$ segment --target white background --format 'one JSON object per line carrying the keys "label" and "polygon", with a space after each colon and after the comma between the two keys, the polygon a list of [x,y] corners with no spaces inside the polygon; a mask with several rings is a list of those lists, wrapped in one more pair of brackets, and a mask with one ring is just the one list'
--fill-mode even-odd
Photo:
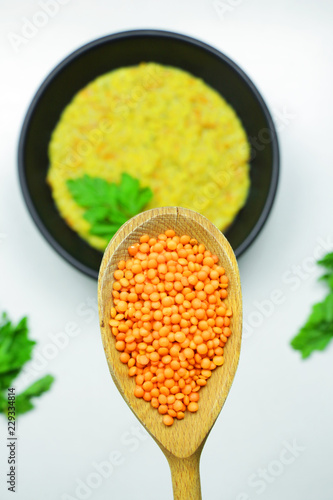
{"label": "white background", "polygon": [[[281,152],[281,177],[275,205],[264,230],[239,261],[243,289],[245,332],[239,367],[231,392],[204,448],[201,464],[202,496],[208,500],[290,500],[333,500],[333,418],[333,346],[303,362],[288,344],[305,320],[312,304],[323,297],[326,287],[316,282],[320,272],[312,263],[315,255],[333,249],[332,89],[332,2],[311,0],[226,0],[214,5],[213,0],[129,0],[63,1],[58,11],[31,39],[15,48],[7,36],[21,33],[26,18],[31,21],[41,8],[38,1],[15,0],[0,3],[1,42],[0,143],[1,180],[0,185],[1,220],[0,235],[1,310],[6,310],[15,321],[25,314],[29,316],[32,337],[38,341],[33,365],[35,373],[31,380],[50,372],[57,378],[52,390],[36,402],[36,410],[18,419],[18,477],[16,495],[6,491],[5,476],[8,470],[5,419],[1,417],[0,464],[1,475],[0,498],[23,500],[113,499],[164,500],[173,498],[167,462],[153,440],[143,435],[139,424],[119,395],[109,375],[101,344],[96,309],[96,282],[72,268],[54,252],[40,234],[29,216],[19,188],[16,157],[19,132],[27,108],[40,83],[65,56],[87,42],[106,34],[134,28],[157,28],[181,32],[205,41],[223,51],[244,69],[260,90],[275,118],[279,133]],[[95,486],[97,464],[117,456],[118,451],[122,456],[97,488],[76,490],[80,480]],[[44,354],[56,350],[52,334],[61,333],[69,341],[51,360],[45,361]],[[281,303],[273,306],[269,296],[275,288],[281,291]],[[71,338],[63,333],[75,323],[78,335]],[[18,391],[28,383],[28,373],[17,382]],[[266,469],[269,475],[258,483],[260,469]],[[295,445],[294,456],[285,449]]]}

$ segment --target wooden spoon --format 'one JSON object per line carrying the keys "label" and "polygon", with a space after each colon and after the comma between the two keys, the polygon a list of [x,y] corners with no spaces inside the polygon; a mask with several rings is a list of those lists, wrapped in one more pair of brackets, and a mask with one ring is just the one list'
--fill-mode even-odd
{"label": "wooden spoon", "polygon": [[[101,335],[111,375],[119,391],[132,411],[161,448],[167,459],[171,470],[174,496],[174,500],[201,500],[199,468],[200,455],[206,439],[228,395],[236,370],[240,353],[242,322],[242,305],[240,279],[237,263],[233,252],[228,242],[221,232],[207,219],[194,211],[177,207],[166,207],[147,211],[136,216],[123,225],[110,242],[104,254],[99,274],[98,289],[98,297]],[[179,236],[186,234],[204,244],[211,252],[219,257],[219,263],[225,268],[229,281],[227,301],[233,312],[231,325],[232,333],[226,345],[224,354],[225,362],[223,366],[214,370],[205,387],[200,390],[199,411],[195,413],[186,412],[184,420],[176,420],[170,428],[163,425],[161,415],[148,403],[134,396],[135,380],[128,376],[128,367],[119,361],[119,353],[115,348],[115,339],[109,325],[112,297],[113,275],[119,261],[129,259],[127,248],[137,242],[141,236],[148,233],[152,238],[172,228]]]}

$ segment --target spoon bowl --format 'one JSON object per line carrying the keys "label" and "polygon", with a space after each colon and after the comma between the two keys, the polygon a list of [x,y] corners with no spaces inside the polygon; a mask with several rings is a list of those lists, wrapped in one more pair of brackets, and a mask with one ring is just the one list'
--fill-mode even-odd
{"label": "spoon bowl", "polygon": [[[200,455],[206,439],[227,397],[237,368],[240,350],[242,325],[242,307],[241,290],[238,266],[232,249],[225,237],[208,219],[193,211],[178,207],[164,207],[144,212],[136,216],[123,225],[111,240],[104,254],[99,274],[98,287],[98,296],[100,324],[103,345],[111,375],[119,391],[132,411],[161,448],[168,460],[171,470],[173,482],[174,498],[178,500],[197,500],[201,498],[199,472]],[[129,258],[128,247],[138,242],[142,234],[148,234],[152,237],[156,237],[168,229],[173,229],[179,236],[186,234],[198,241],[219,258],[219,264],[223,266],[229,279],[227,302],[233,313],[231,325],[232,333],[224,349],[225,364],[214,370],[206,386],[200,390],[200,405],[197,413],[186,412],[184,420],[176,420],[171,427],[166,427],[162,422],[162,416],[146,402],[134,396],[135,380],[128,376],[128,367],[120,361],[118,352],[115,348],[115,338],[109,325],[114,275],[118,262]]]}

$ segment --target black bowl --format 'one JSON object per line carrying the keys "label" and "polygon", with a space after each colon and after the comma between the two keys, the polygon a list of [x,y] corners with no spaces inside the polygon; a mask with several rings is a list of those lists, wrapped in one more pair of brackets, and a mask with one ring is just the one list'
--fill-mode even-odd
{"label": "black bowl", "polygon": [[240,118],[250,140],[252,148],[251,161],[251,187],[246,204],[225,233],[237,257],[249,246],[261,230],[271,209],[277,187],[279,170],[279,155],[276,131],[270,114],[261,96],[251,81],[237,65],[217,50],[197,40],[175,33],[151,30],[137,30],[110,35],[92,42],[77,50],[56,67],[40,87],[29,108],[22,129],[19,144],[18,159],[20,183],[27,206],[36,224],[49,243],[71,264],[96,279],[103,254],[90,246],[68,227],[59,214],[51,196],[51,192],[45,180],[49,163],[48,158],[48,146],[51,134],[57,123],[63,110],[77,92],[98,76],[117,68],[137,64],[143,61],[153,61],[161,64],[179,67],[202,79],[221,94],[232,106]]}

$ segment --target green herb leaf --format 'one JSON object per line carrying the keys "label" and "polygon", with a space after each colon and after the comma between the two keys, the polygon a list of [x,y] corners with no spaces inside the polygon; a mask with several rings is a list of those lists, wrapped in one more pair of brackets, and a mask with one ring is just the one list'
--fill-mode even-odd
{"label": "green herb leaf", "polygon": [[325,257],[318,261],[318,264],[327,268],[333,271],[333,252],[329,252]]}
{"label": "green herb leaf", "polygon": [[97,206],[90,208],[85,212],[83,217],[89,222],[93,224],[102,219],[106,218],[108,214],[108,208],[106,207],[100,206]]}
{"label": "green herb leaf", "polygon": [[[12,386],[14,379],[18,376],[26,362],[31,359],[34,346],[36,343],[28,338],[29,333],[27,321],[25,316],[15,327],[4,313],[0,321],[0,413],[7,414],[8,409],[7,392],[8,388]],[[37,397],[49,389],[53,381],[53,376],[47,375],[34,383],[27,389],[20,394],[16,396],[15,405],[16,414],[23,413],[33,408],[31,401],[31,397]]]}
{"label": "green herb leaf", "polygon": [[118,200],[124,209],[129,213],[137,212],[137,199],[139,195],[140,191],[139,181],[133,178],[129,175],[127,173],[123,173],[121,179],[121,183],[119,187],[118,194]]}
{"label": "green herb leaf", "polygon": [[3,393],[0,393],[0,413],[2,413],[7,414],[7,410],[8,404],[7,398],[5,397]]}
{"label": "green herb leaf", "polygon": [[333,273],[329,274],[330,273],[323,275],[320,279],[326,282],[330,289],[333,291]]}
{"label": "green herb leaf", "polygon": [[50,375],[46,375],[34,383],[28,388],[19,395],[16,398],[15,404],[15,408],[16,414],[20,414],[25,413],[30,410],[34,408],[33,403],[32,405],[31,399],[39,396],[45,392],[49,390],[55,379]]}
{"label": "green herb leaf", "polygon": [[327,323],[332,325],[332,331],[333,329],[333,292],[331,292],[326,298],[323,303],[324,304],[325,314],[325,319]]}
{"label": "green herb leaf", "polygon": [[105,180],[101,178],[95,178],[85,175],[78,179],[71,179],[67,180],[67,184],[74,199],[80,206],[84,207],[103,206],[106,200],[110,199],[110,184]]}
{"label": "green herb leaf", "polygon": [[150,189],[151,188],[143,188],[140,192],[138,196],[137,202],[138,206],[139,209],[142,210],[152,197],[152,193]]}
{"label": "green herb leaf", "polygon": [[0,324],[0,391],[9,387],[13,379],[15,379],[20,372],[24,364],[31,359],[32,352],[35,342],[29,339],[28,338],[27,318],[25,317],[15,326],[10,322],[5,314],[2,317]]}
{"label": "green herb leaf", "polygon": [[67,186],[73,198],[77,204],[86,209],[83,217],[91,224],[90,233],[108,240],[110,240],[120,227],[130,218],[136,215],[143,210],[154,194],[149,187],[141,188],[138,179],[133,178],[127,173],[122,173],[120,184],[110,183],[103,179],[99,178],[95,178],[85,175],[79,178],[67,180]]}
{"label": "green herb leaf", "polygon": [[92,227],[90,232],[95,235],[107,238],[107,237],[116,233],[119,228],[119,226],[114,224],[100,223],[101,224],[96,224]]}
{"label": "green herb leaf", "polygon": [[291,344],[294,349],[301,351],[302,357],[304,359],[310,356],[314,350],[321,350],[325,349],[333,337],[333,331],[332,326],[324,322],[318,324],[314,327],[307,325],[302,328],[297,336],[292,340]]}
{"label": "green herb leaf", "polygon": [[328,254],[322,259],[318,263],[330,271],[320,278],[328,284],[330,291],[324,300],[314,305],[312,311],[305,324],[291,342],[291,346],[295,349],[300,351],[302,355],[302,358],[307,358],[316,350],[324,350],[333,338],[333,252]]}

